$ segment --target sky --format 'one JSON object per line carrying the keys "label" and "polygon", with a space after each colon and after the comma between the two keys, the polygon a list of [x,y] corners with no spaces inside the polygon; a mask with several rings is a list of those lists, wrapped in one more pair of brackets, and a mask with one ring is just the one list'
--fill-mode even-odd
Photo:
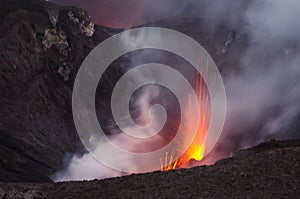
{"label": "sky", "polygon": [[189,0],[124,0],[64,0],[50,0],[50,1],[58,4],[67,5],[74,5],[83,9],[87,11],[90,15],[96,24],[117,28],[124,28],[143,24],[143,23],[171,16],[181,11]]}

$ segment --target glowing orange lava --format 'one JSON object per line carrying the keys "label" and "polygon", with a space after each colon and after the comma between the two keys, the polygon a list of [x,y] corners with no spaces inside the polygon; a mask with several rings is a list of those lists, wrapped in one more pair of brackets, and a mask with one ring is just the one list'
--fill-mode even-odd
{"label": "glowing orange lava", "polygon": [[[205,86],[201,77],[200,80],[196,81],[196,85],[195,89],[198,100],[198,106],[199,114],[198,116],[199,120],[197,132],[195,138],[189,148],[176,160],[174,160],[175,153],[182,152],[180,147],[184,143],[179,143],[177,148],[170,152],[166,153],[165,157],[160,159],[161,170],[164,171],[175,169],[186,168],[191,166],[190,163],[192,160],[201,161],[203,158],[205,150],[205,146],[204,141],[207,131],[208,125],[208,119],[210,115],[209,97]],[[184,132],[180,133],[189,133],[193,132],[193,129],[189,129],[190,125],[188,123],[190,120],[189,118],[185,118],[185,121],[187,124],[184,128]],[[189,114],[186,114],[190,117],[194,117],[192,107],[188,104],[185,110]],[[182,142],[186,141],[183,138]]]}
{"label": "glowing orange lava", "polygon": [[[180,145],[184,145],[182,143],[178,145],[179,147],[175,149],[170,153],[166,153],[164,160],[166,161],[161,160],[161,170],[164,171],[174,169],[186,168],[194,166],[190,164],[192,160],[200,161],[204,158],[205,148],[206,147],[204,143],[208,128],[209,121],[210,115],[210,102],[208,90],[202,77],[196,75],[195,82],[195,90],[198,100],[198,106],[199,114],[198,116],[199,120],[197,132],[196,136],[189,148],[176,160],[174,162],[174,154],[179,153],[177,152],[182,152]],[[201,73],[208,80],[208,65],[209,57],[204,57],[202,53],[199,58],[206,61],[204,69]],[[186,110],[190,118],[185,118],[187,123],[189,123],[189,119],[194,117],[192,108],[188,103]],[[210,40],[209,41],[208,52],[210,52],[212,44],[213,38],[213,33],[214,25],[212,25],[211,30]],[[184,135],[185,133],[190,134],[194,129],[189,129],[191,125],[186,125],[183,132],[179,132]],[[184,138],[181,142],[185,142]],[[213,76],[209,78],[214,78]]]}

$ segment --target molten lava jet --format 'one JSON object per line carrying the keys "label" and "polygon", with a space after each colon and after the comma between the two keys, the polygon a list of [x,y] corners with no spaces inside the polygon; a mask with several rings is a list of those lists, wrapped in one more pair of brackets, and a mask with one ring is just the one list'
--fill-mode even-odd
{"label": "molten lava jet", "polygon": [[[205,145],[204,143],[208,128],[209,121],[210,115],[210,106],[209,95],[205,84],[204,83],[203,79],[198,77],[195,83],[195,90],[198,100],[198,106],[199,114],[198,116],[199,120],[197,132],[195,138],[192,143],[187,150],[183,152],[181,148],[186,140],[184,138],[184,133],[192,133],[194,129],[190,129],[189,121],[194,117],[192,107],[190,103],[187,104],[187,107],[185,107],[185,111],[187,111],[189,118],[184,118],[185,122],[184,128],[184,132],[180,132],[183,138],[182,143],[178,143],[178,148],[174,149],[170,152],[166,152],[165,157],[161,158],[160,157],[161,171],[165,171],[174,169],[187,168],[192,167],[191,162],[197,161],[198,162],[202,160],[204,156],[205,149]],[[184,153],[176,160],[174,160],[175,153]]]}

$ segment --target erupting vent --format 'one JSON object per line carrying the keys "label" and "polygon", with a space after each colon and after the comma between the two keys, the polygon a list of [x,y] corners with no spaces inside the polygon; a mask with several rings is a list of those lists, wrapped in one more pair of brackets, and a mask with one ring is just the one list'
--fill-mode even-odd
{"label": "erupting vent", "polygon": [[[165,157],[161,158],[160,157],[161,171],[165,171],[175,169],[186,168],[191,167],[190,162],[194,160],[199,161],[203,160],[205,149],[205,145],[204,143],[208,128],[209,121],[210,115],[210,106],[209,95],[205,84],[202,78],[196,75],[195,82],[195,93],[197,94],[199,114],[198,116],[199,120],[198,123],[198,127],[196,135],[191,145],[186,151],[182,151],[182,147],[184,143],[177,143],[178,148],[174,149],[170,152],[166,152]],[[186,133],[192,133],[194,129],[190,129],[189,121],[191,120],[191,117],[194,117],[192,107],[190,103],[184,108],[187,112],[188,118],[184,118],[186,124],[188,124],[184,126],[184,132],[177,132],[181,133],[183,138]],[[173,160],[176,153],[183,153],[177,160]],[[183,142],[187,140],[183,139]],[[206,72],[203,74],[207,74]]]}

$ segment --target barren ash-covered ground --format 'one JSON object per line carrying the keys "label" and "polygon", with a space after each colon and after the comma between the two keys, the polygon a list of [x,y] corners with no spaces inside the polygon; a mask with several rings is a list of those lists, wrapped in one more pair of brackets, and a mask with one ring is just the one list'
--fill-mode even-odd
{"label": "barren ash-covered ground", "polygon": [[165,172],[156,172],[144,174],[139,174],[102,180],[37,184],[0,184],[0,198],[12,198],[295,198],[299,198],[300,194],[300,140],[278,141],[272,140],[266,143],[262,144],[252,148],[240,151],[230,158],[218,161],[215,165],[209,166],[196,167],[189,169],[174,170]]}

